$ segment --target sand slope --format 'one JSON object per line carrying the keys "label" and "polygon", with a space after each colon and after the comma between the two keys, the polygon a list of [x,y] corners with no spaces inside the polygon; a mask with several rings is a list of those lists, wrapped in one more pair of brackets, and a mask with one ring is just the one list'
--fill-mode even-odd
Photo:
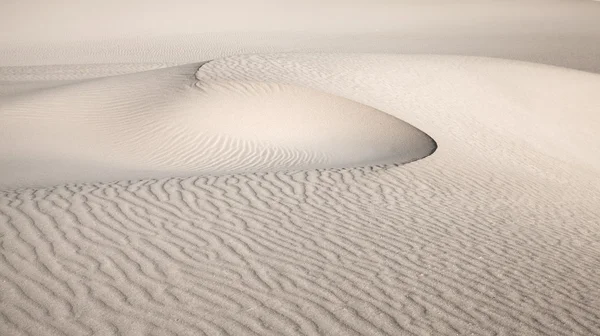
{"label": "sand slope", "polygon": [[499,0],[213,1],[21,1],[0,2],[0,335],[600,335],[600,74],[600,2],[588,0]]}
{"label": "sand slope", "polygon": [[0,108],[0,187],[48,186],[70,182],[92,182],[169,176],[210,175],[243,172],[274,171],[356,166],[360,165],[390,163],[401,164],[425,157],[435,150],[435,142],[425,134],[396,118],[367,106],[311,89],[287,84],[248,80],[199,80],[194,76],[201,63],[129,74],[89,79],[73,79],[73,77],[93,77],[100,69],[92,67],[81,75],[63,65],[58,74],[52,76],[57,67],[37,68],[36,78],[50,78],[37,85],[31,79],[31,70],[19,69],[4,70],[8,80]]}
{"label": "sand slope", "polygon": [[[462,57],[378,55],[277,54],[232,57],[204,64],[194,77],[217,95],[222,87],[210,83],[269,83],[269,88],[303,88],[297,94],[308,92],[369,107],[363,116],[385,118],[398,124],[389,132],[410,130],[402,120],[435,139],[439,147],[433,155],[403,166],[250,173],[208,177],[170,178],[109,183],[71,184],[48,188],[7,191],[0,194],[0,303],[0,334],[72,335],[93,334],[186,335],[459,335],[600,335],[600,210],[599,114],[600,76],[573,70],[502,60]],[[8,101],[10,107],[34,104],[40,92],[29,93],[26,102]],[[227,94],[239,94],[238,84],[226,87]],[[134,77],[126,76],[102,80],[119,81]],[[276,90],[264,90],[268,95],[280,93]]]}

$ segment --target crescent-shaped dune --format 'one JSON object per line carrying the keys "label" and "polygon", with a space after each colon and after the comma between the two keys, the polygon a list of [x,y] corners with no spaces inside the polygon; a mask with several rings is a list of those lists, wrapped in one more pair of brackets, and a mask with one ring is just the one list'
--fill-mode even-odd
{"label": "crescent-shaped dune", "polygon": [[[400,120],[362,104],[311,89],[293,85],[248,80],[240,81],[221,80],[197,81],[195,74],[200,64],[192,64],[136,73],[62,83],[51,81],[48,86],[20,87],[4,98],[0,113],[0,187],[46,186],[76,182],[91,182],[192,175],[196,174],[207,175],[341,167],[410,162],[426,156],[435,150],[435,143],[425,134]],[[62,69],[61,79],[72,77]]]}
{"label": "crescent-shaped dune", "polygon": [[433,0],[181,1],[54,1],[23,0],[0,3],[0,335],[168,335],[600,335],[600,46],[600,5],[593,0],[462,1]]}

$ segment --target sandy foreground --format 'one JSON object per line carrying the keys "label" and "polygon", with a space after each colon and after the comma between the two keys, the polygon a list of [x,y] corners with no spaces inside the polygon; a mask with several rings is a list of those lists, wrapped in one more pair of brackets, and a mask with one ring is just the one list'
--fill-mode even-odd
{"label": "sandy foreground", "polygon": [[384,1],[315,1],[286,5],[281,2],[192,4],[181,1],[148,4],[133,0],[92,4],[26,1],[0,4],[0,311],[0,335],[600,335],[600,33],[600,3],[591,1]]}

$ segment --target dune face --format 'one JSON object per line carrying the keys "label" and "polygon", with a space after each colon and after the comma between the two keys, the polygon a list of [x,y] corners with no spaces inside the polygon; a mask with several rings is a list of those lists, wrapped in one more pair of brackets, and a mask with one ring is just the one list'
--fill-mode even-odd
{"label": "dune face", "polygon": [[[350,100],[299,86],[250,80],[240,81],[219,80],[218,76],[208,81],[198,81],[195,76],[199,63],[123,75],[83,80],[72,80],[60,85],[55,80],[73,77],[65,68],[45,86],[25,87],[14,81],[16,87],[11,94],[4,94],[0,111],[0,186],[4,188],[31,186],[47,186],[72,182],[95,182],[198,174],[207,175],[357,166],[361,165],[410,162],[429,155],[436,148],[433,140],[415,128],[385,113]],[[20,77],[13,70],[8,77]],[[28,78],[28,73],[21,73],[20,78]]]}
{"label": "dune face", "polygon": [[600,336],[600,4],[590,0],[376,0],[238,1],[48,1],[0,1],[0,336],[43,335],[520,335]]}
{"label": "dune face", "polygon": [[[288,84],[293,83],[340,96],[375,107],[411,124],[428,134],[440,144],[449,149],[473,153],[491,151],[490,159],[500,154],[508,159],[511,153],[499,153],[491,149],[501,150],[509,142],[516,148],[535,151],[559,161],[585,167],[597,171],[600,167],[600,143],[597,139],[597,130],[600,126],[598,111],[599,102],[595,95],[600,79],[598,74],[539,64],[490,58],[429,55],[393,55],[299,54],[241,55],[214,61],[199,69],[196,76],[202,81],[209,81],[215,78],[242,81],[249,79]],[[469,148],[476,143],[480,148],[476,152]]]}

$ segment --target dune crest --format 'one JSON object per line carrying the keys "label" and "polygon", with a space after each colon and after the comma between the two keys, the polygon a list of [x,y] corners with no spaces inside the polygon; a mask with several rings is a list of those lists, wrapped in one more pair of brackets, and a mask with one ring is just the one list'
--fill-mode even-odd
{"label": "dune crest", "polygon": [[[117,73],[122,66],[111,72],[106,69],[95,70],[118,75],[89,79],[93,74],[80,74],[63,66],[55,77],[36,72],[36,76],[50,83],[25,86],[17,80],[12,82],[17,88],[13,94],[5,93],[0,110],[1,129],[0,136],[0,187],[46,186],[72,182],[95,182],[172,176],[207,175],[339,167],[388,163],[405,163],[427,156],[435,150],[435,142],[421,131],[388,114],[350,100],[303,87],[286,84],[247,80],[240,81],[222,80],[200,81],[194,76],[201,63],[121,75]],[[30,79],[27,72],[4,71],[11,77]],[[47,67],[50,72],[57,72],[55,67]]]}

